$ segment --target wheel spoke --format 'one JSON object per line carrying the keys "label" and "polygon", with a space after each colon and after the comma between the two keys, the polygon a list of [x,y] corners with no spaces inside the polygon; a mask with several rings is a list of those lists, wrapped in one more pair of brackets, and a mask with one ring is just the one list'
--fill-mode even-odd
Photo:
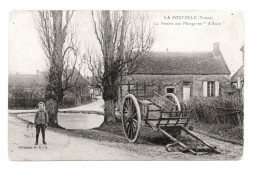
{"label": "wheel spoke", "polygon": [[125,132],[127,127],[126,124],[127,124],[126,121],[123,125],[123,126],[125,130]]}
{"label": "wheel spoke", "polygon": [[123,122],[125,125],[128,121],[129,123],[129,118],[127,117],[123,114]]}
{"label": "wheel spoke", "polygon": [[128,99],[129,98],[125,99],[125,105],[127,109],[128,112],[129,108],[129,104]]}
{"label": "wheel spoke", "polygon": [[135,122],[134,124],[139,122],[135,119],[132,120]]}
{"label": "wheel spoke", "polygon": [[133,124],[132,129],[134,136],[136,136],[137,128],[136,130],[136,125],[134,123],[133,121]]}
{"label": "wheel spoke", "polygon": [[130,117],[124,122],[128,122],[133,118]]}
{"label": "wheel spoke", "polygon": [[132,100],[130,100],[130,104],[129,108],[131,109],[130,112],[131,110],[130,116],[132,116],[134,112],[133,108],[135,107]]}
{"label": "wheel spoke", "polygon": [[135,113],[136,111],[136,107],[133,103],[132,108],[132,112]]}
{"label": "wheel spoke", "polygon": [[132,116],[132,118],[135,118],[137,115],[136,111]]}
{"label": "wheel spoke", "polygon": [[128,125],[126,129],[127,134],[128,133],[130,125],[130,123],[128,123]]}
{"label": "wheel spoke", "polygon": [[[124,128],[126,129],[129,124],[129,121],[124,122]],[[127,125],[128,124],[128,125]],[[127,126],[126,125],[127,125]]]}
{"label": "wheel spoke", "polygon": [[134,120],[133,118],[133,126],[135,131],[135,135],[137,132],[138,124],[137,120]]}
{"label": "wheel spoke", "polygon": [[123,109],[123,113],[127,113],[128,109],[127,110],[127,106],[125,102]]}
{"label": "wheel spoke", "polygon": [[131,124],[129,122],[128,133],[128,138],[132,139],[131,138]]}
{"label": "wheel spoke", "polygon": [[130,138],[133,139],[134,138],[133,131],[133,124],[131,122],[130,131]]}
{"label": "wheel spoke", "polygon": [[132,137],[131,132],[131,127],[130,125],[129,132],[129,136],[128,134],[129,139],[132,139],[131,135]]}
{"label": "wheel spoke", "polygon": [[[129,107],[129,103],[130,102],[126,101],[125,106],[125,112],[122,113],[125,114],[125,117],[128,118],[131,116],[129,109],[131,109]],[[126,98],[126,100],[127,100],[127,99]]]}
{"label": "wheel spoke", "polygon": [[127,104],[127,108],[128,108],[127,112],[130,117],[132,114],[132,108],[130,103],[132,103],[130,101],[132,100],[128,99]]}

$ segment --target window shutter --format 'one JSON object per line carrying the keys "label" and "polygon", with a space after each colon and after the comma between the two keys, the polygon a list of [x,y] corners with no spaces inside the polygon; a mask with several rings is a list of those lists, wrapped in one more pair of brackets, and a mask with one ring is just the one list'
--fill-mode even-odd
{"label": "window shutter", "polygon": [[215,97],[218,97],[219,95],[219,81],[215,81]]}
{"label": "window shutter", "polygon": [[207,81],[203,81],[203,97],[207,97]]}

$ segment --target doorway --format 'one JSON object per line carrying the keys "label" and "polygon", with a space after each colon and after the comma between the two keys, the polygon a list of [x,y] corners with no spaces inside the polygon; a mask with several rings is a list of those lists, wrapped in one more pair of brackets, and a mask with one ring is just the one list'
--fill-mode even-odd
{"label": "doorway", "polygon": [[190,98],[190,90],[191,90],[190,86],[186,85],[187,86],[183,86],[183,101],[188,101]]}

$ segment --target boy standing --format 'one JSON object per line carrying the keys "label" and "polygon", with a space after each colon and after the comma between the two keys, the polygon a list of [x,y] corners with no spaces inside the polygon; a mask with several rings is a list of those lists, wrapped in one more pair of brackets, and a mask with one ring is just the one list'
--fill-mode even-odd
{"label": "boy standing", "polygon": [[43,102],[39,102],[38,105],[39,106],[39,110],[37,111],[35,115],[34,122],[36,125],[36,141],[35,145],[38,145],[38,140],[40,131],[42,134],[42,140],[44,145],[48,144],[45,141],[45,130],[49,121],[48,119],[48,115],[45,109],[44,104]]}

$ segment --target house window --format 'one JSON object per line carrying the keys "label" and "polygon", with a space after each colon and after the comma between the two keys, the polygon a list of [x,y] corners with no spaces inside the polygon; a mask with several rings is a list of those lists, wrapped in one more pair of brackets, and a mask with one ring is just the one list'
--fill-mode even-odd
{"label": "house window", "polygon": [[191,82],[187,81],[184,81],[183,84],[183,86],[190,86]]}
{"label": "house window", "polygon": [[167,86],[169,87],[165,87],[165,93],[175,93],[175,88],[173,87]]}
{"label": "house window", "polygon": [[219,95],[219,81],[203,81],[203,96],[206,97],[218,97]]}
{"label": "house window", "polygon": [[207,85],[207,96],[210,97],[215,96],[215,82],[213,81],[209,81]]}

